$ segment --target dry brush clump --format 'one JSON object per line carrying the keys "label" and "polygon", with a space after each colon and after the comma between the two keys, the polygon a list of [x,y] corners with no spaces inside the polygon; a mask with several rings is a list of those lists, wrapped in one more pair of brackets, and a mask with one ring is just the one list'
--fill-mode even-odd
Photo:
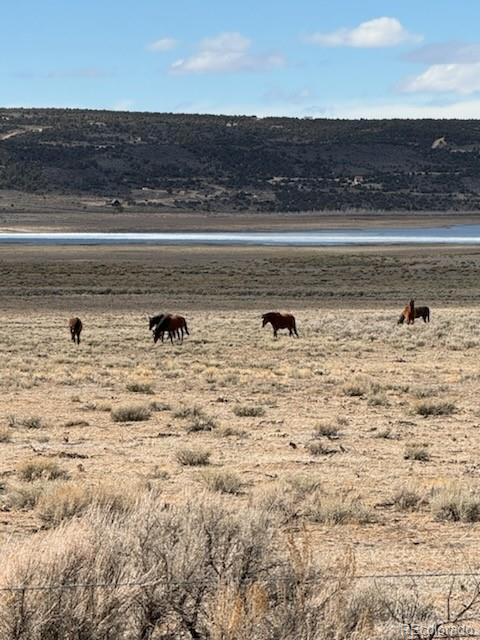
{"label": "dry brush clump", "polygon": [[175,457],[178,463],[183,466],[204,466],[210,464],[210,459],[211,453],[208,451],[198,449],[184,448],[176,450]]}
{"label": "dry brush clump", "polygon": [[420,403],[416,406],[416,413],[424,417],[435,416],[449,416],[456,412],[457,409],[454,403],[446,401],[432,401],[428,402],[424,402]]}
{"label": "dry brush clump", "polygon": [[466,485],[456,482],[451,482],[444,486],[433,490],[430,502],[431,513],[436,520],[442,521],[467,522],[472,523],[480,521],[480,491],[478,487],[470,485]]}
{"label": "dry brush clump", "polygon": [[257,405],[239,405],[233,408],[234,414],[238,417],[260,417],[265,415],[265,410],[263,406]]}
{"label": "dry brush clump", "polygon": [[[336,640],[386,638],[396,622],[398,608],[384,593],[357,589],[354,585],[354,562],[349,558],[336,569],[337,575],[323,575],[312,559],[312,548],[307,535],[284,535],[272,514],[252,506],[233,510],[221,499],[199,496],[182,504],[167,505],[157,496],[145,491],[131,510],[113,512],[97,506],[87,510],[81,518],[62,523],[58,528],[4,548],[0,586],[20,590],[0,591],[0,640],[47,638],[51,640],[79,639],[98,640],[171,640],[175,638],[202,640],[310,640],[330,637]],[[415,623],[414,607],[405,622]]]}
{"label": "dry brush clump", "polygon": [[238,495],[242,491],[244,484],[241,478],[236,473],[224,470],[208,470],[201,475],[206,487],[212,491],[225,494]]}
{"label": "dry brush clump", "polygon": [[47,459],[37,458],[39,459],[32,459],[21,462],[17,468],[17,475],[21,480],[29,482],[41,479],[48,480],[68,479],[69,475],[68,472],[55,462]]}
{"label": "dry brush clump", "polygon": [[149,407],[141,405],[124,405],[111,410],[111,417],[114,422],[134,422],[145,421],[149,419],[151,414]]}
{"label": "dry brush clump", "polygon": [[36,512],[43,525],[48,527],[57,526],[64,521],[81,515],[89,508],[99,508],[106,513],[123,513],[133,508],[145,490],[145,484],[136,482],[125,487],[121,487],[115,484],[107,482],[91,486],[84,483],[60,482],[49,487],[41,493],[36,504]]}
{"label": "dry brush clump", "polygon": [[428,462],[430,459],[430,454],[426,445],[419,444],[413,443],[405,447],[404,458],[406,460],[410,460],[424,462]]}

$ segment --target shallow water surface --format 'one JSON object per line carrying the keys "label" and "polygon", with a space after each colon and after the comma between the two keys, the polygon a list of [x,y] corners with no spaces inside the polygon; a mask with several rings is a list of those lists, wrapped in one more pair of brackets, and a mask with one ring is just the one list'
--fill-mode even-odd
{"label": "shallow water surface", "polygon": [[429,244],[480,244],[480,224],[471,224],[420,228],[412,227],[298,231],[268,232],[176,232],[160,233],[114,232],[110,233],[64,232],[0,233],[0,244],[59,245],[117,245],[140,244],[172,245],[269,246],[330,246],[353,245]]}

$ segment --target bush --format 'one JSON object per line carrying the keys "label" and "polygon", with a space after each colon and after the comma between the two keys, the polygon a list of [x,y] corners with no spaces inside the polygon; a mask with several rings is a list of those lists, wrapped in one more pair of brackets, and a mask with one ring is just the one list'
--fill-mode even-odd
{"label": "bush", "polygon": [[425,446],[414,444],[406,446],[404,455],[404,459],[410,460],[421,461],[425,462],[430,460],[430,455],[427,448]]}
{"label": "bush", "polygon": [[[349,640],[354,637],[386,640],[398,637],[399,618],[405,626],[434,619],[433,607],[420,600],[419,589],[414,589],[414,598],[394,590],[391,596],[377,585],[365,588],[354,586],[354,560],[348,556],[324,576],[314,564],[308,536],[298,540],[298,532],[285,535],[276,516],[264,509],[237,504],[231,509],[221,497],[197,495],[184,503],[165,505],[157,496],[146,490],[130,509],[113,512],[90,506],[78,518],[66,520],[57,528],[11,544],[0,569],[1,587],[13,589],[0,592],[0,638],[46,638],[56,640],[70,638],[130,640],[142,638],[165,640],[180,638],[239,640],[310,640],[314,638]],[[113,588],[76,588],[28,589],[40,585],[71,585],[76,584],[108,585]]]}
{"label": "bush", "polygon": [[132,422],[145,421],[149,419],[151,414],[148,407],[142,406],[127,405],[120,407],[111,410],[111,417],[114,422]]}
{"label": "bush", "polygon": [[206,451],[196,450],[185,448],[177,450],[175,455],[177,462],[183,466],[204,466],[209,464],[210,452]]}
{"label": "bush", "polygon": [[319,425],[315,428],[313,435],[314,438],[326,437],[330,439],[337,437],[339,434],[339,428],[333,425],[327,424]]}
{"label": "bush", "polygon": [[27,484],[22,484],[18,483],[13,485],[9,485],[5,494],[2,498],[2,508],[6,510],[23,510],[28,511],[34,509],[45,489],[45,484],[41,481],[34,481]]}
{"label": "bush", "polygon": [[126,385],[127,390],[133,393],[141,393],[151,395],[154,393],[153,389],[151,384],[147,383],[135,382],[131,382]]}
{"label": "bush", "polygon": [[203,473],[203,479],[206,485],[210,490],[226,494],[231,494],[236,495],[241,492],[243,485],[241,478],[237,474],[226,471],[217,471],[210,471]]}
{"label": "bush", "polygon": [[[4,561],[1,572],[2,586],[32,585],[95,584],[119,585],[111,589],[57,589],[22,592],[0,592],[0,626],[2,638],[14,638],[20,628],[23,637],[60,639],[82,637],[90,640],[146,638],[165,640],[173,638],[226,638],[242,640],[263,640],[267,637],[304,639],[330,636],[327,617],[333,608],[324,604],[331,599],[318,596],[323,584],[315,580],[317,572],[306,554],[291,541],[292,552],[288,553],[275,521],[261,511],[245,508],[235,514],[214,500],[197,497],[184,505],[172,505],[166,510],[161,502],[147,494],[133,510],[108,516],[97,509],[90,509],[79,519],[72,520],[49,532],[19,543],[18,553],[10,552]],[[130,581],[152,583],[149,588],[120,585]]]}
{"label": "bush", "polygon": [[306,517],[313,522],[332,525],[345,524],[367,524],[375,522],[377,519],[375,514],[358,499],[341,496],[323,496],[316,492],[307,503]]}
{"label": "bush", "polygon": [[306,445],[307,449],[311,455],[316,456],[326,455],[330,455],[333,451],[327,447],[326,447],[320,442],[311,442]]}
{"label": "bush", "polygon": [[177,411],[174,415],[175,417],[185,419],[189,418],[191,421],[187,427],[187,431],[191,432],[212,431],[216,426],[214,419],[204,413],[202,409],[195,407],[191,408],[183,408]]}
{"label": "bush", "polygon": [[435,519],[441,521],[446,520],[467,522],[471,523],[480,521],[480,491],[476,488],[469,486],[463,486],[460,484],[452,483],[441,488],[433,492],[430,504],[431,512]]}
{"label": "bush", "polygon": [[29,482],[40,479],[49,480],[68,479],[69,475],[67,471],[60,467],[57,463],[50,460],[38,459],[32,459],[20,463],[17,468],[17,474],[20,479]]}
{"label": "bush", "polygon": [[133,508],[142,494],[145,490],[145,486],[137,483],[127,489],[108,483],[91,486],[85,484],[65,483],[58,483],[45,491],[39,498],[37,505],[37,512],[44,525],[57,526],[63,521],[82,514],[90,507],[98,508],[107,513],[123,513]]}
{"label": "bush", "polygon": [[401,510],[406,511],[412,511],[417,509],[425,500],[423,496],[418,491],[414,486],[409,485],[399,488],[392,497],[392,501],[395,506]]}
{"label": "bush", "polygon": [[187,432],[192,433],[206,431],[212,431],[216,427],[216,423],[213,419],[207,416],[197,416],[187,425]]}
{"label": "bush", "polygon": [[425,417],[432,416],[446,416],[451,415],[457,410],[454,404],[450,402],[424,402],[417,405],[416,409],[416,413],[420,415]]}
{"label": "bush", "polygon": [[265,409],[261,406],[236,406],[233,410],[234,414],[239,417],[259,417],[265,415]]}
{"label": "bush", "polygon": [[43,423],[41,418],[37,416],[32,416],[22,420],[21,423],[23,426],[32,429],[39,429],[43,427]]}

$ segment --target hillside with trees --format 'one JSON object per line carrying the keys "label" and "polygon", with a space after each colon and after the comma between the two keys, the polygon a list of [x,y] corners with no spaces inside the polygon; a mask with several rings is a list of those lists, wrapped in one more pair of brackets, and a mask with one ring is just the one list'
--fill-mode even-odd
{"label": "hillside with trees", "polygon": [[471,211],[480,209],[480,120],[344,120],[246,117],[45,109],[1,109],[0,114],[0,189],[39,194],[76,194],[121,200],[122,204],[171,209],[213,211],[298,211],[360,209],[373,210]]}

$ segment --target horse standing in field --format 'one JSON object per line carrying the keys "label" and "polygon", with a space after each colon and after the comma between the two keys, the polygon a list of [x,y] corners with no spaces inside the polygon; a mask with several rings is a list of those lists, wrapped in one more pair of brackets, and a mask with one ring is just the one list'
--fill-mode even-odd
{"label": "horse standing in field", "polygon": [[274,337],[277,337],[277,333],[279,329],[288,329],[290,337],[294,335],[299,337],[296,326],[295,317],[291,314],[285,314],[278,312],[269,312],[262,315],[262,328],[266,326],[266,324],[270,323],[273,329],[273,333]]}
{"label": "horse standing in field", "polygon": [[[414,311],[414,315],[415,319],[418,318],[422,318],[425,323],[430,322],[430,310],[428,306],[418,306],[420,307],[415,307]],[[405,310],[400,316],[397,324],[403,324],[405,320]]]}
{"label": "horse standing in field", "polygon": [[[155,332],[156,327],[168,316],[172,315],[170,314],[161,313],[149,318],[149,329]],[[160,339],[162,343],[164,340],[164,335],[165,331],[161,331],[158,336],[156,340]],[[175,331],[173,337],[180,339],[180,331]]]}
{"label": "horse standing in field", "polygon": [[166,314],[156,326],[153,333],[154,343],[156,343],[160,337],[163,342],[163,333],[168,332],[171,343],[173,344],[173,338],[176,337],[183,344],[183,338],[185,334],[190,335],[188,329],[186,321],[184,317],[179,315]]}
{"label": "horse standing in field", "polygon": [[82,322],[78,317],[72,317],[69,321],[69,328],[71,335],[72,341],[78,345],[80,344],[80,335],[83,327]]}
{"label": "horse standing in field", "polygon": [[[406,324],[414,324],[415,314],[415,306],[414,301],[412,298],[409,303],[405,307],[399,319],[398,324],[402,324],[406,320]],[[403,320],[400,319],[403,317]]]}

